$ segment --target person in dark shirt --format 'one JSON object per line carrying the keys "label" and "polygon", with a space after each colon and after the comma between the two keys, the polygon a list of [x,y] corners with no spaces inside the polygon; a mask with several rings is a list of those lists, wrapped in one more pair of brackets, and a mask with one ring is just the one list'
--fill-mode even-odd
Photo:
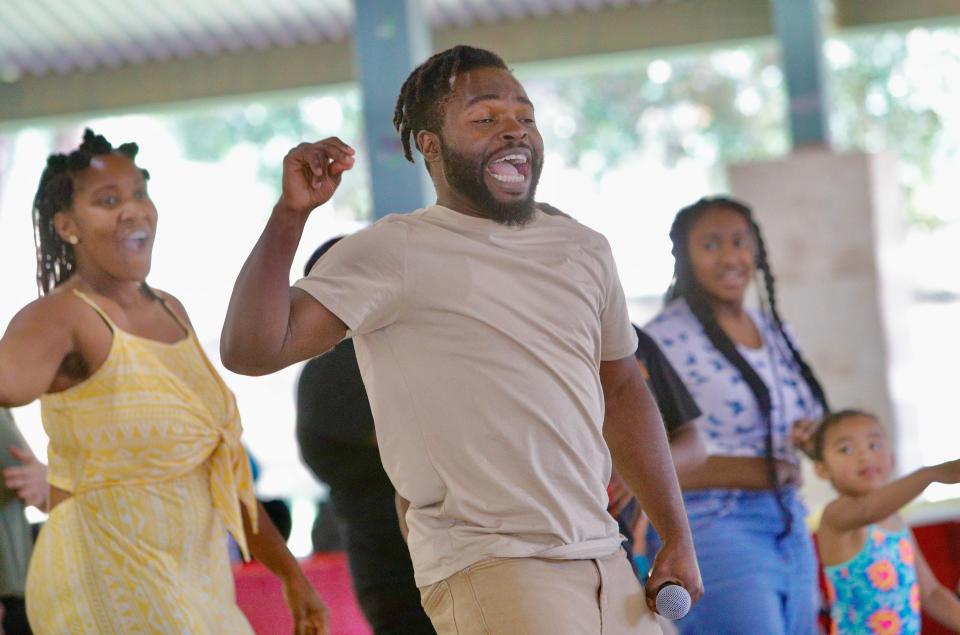
{"label": "person in dark shirt", "polygon": [[[395,491],[382,466],[376,440],[373,418],[351,339],[346,339],[328,352],[307,362],[298,380],[296,433],[302,459],[317,478],[328,485],[332,509],[341,527],[355,591],[362,610],[377,635],[405,634],[414,635],[436,633],[421,606],[420,594],[415,584],[409,552],[401,535],[394,504]],[[320,246],[305,266],[305,276],[317,261],[340,238],[334,238]]]}
{"label": "person in dark shirt", "polygon": [[638,338],[637,358],[648,386],[654,396],[671,443],[671,453],[678,473],[682,473],[702,463],[706,455],[693,422],[702,414],[682,380],[652,338],[641,329],[634,325]]}

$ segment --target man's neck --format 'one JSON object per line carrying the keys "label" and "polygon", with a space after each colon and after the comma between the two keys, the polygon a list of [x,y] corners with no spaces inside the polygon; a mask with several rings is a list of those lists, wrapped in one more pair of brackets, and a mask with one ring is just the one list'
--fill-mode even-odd
{"label": "man's neck", "polygon": [[446,192],[438,193],[437,200],[437,205],[439,205],[464,215],[478,218],[491,219],[490,215],[486,213],[467,199],[454,193]]}

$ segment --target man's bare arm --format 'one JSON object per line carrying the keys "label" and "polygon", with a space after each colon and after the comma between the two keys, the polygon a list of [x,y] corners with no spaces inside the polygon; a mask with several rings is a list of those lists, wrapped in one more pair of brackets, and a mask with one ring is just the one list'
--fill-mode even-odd
{"label": "man's bare arm", "polygon": [[630,357],[601,363],[600,374],[606,404],[604,435],[611,452],[615,468],[633,492],[664,542],[655,562],[647,587],[648,604],[653,608],[657,590],[666,582],[680,583],[696,601],[703,591],[689,527],[664,427],[655,403],[645,384],[640,370],[634,358]]}
{"label": "man's bare arm", "polygon": [[313,209],[329,200],[339,185],[342,174],[353,166],[353,150],[335,137],[313,144],[301,144],[285,157],[283,167],[283,191],[260,238],[243,267],[235,283],[221,337],[221,358],[226,368],[242,374],[253,375],[267,374],[326,351],[345,336],[346,325],[307,293],[289,287],[290,269],[308,217]]}

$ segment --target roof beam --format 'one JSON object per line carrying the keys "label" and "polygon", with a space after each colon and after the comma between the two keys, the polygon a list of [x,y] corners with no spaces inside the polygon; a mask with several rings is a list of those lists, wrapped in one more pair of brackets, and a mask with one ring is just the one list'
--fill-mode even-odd
{"label": "roof beam", "polygon": [[836,23],[839,28],[884,27],[900,23],[939,23],[960,21],[960,3],[955,0],[868,0],[834,0]]}
{"label": "roof beam", "polygon": [[[234,97],[249,94],[297,90],[356,81],[354,61],[349,40],[161,61],[132,66],[35,78],[29,76],[8,84],[0,83],[0,127],[59,118],[149,109],[174,103]],[[491,48],[512,64],[644,50],[709,45],[772,35],[770,0],[688,0],[527,18],[512,22],[445,28],[432,34],[437,51],[460,42]],[[837,0],[837,21],[841,28],[870,27],[901,22],[960,20],[960,3],[955,0]]]}
{"label": "roof beam", "polygon": [[24,79],[10,84],[0,84],[0,126],[21,125],[54,118],[71,118],[81,114],[105,114],[150,108],[180,102],[217,99],[248,94],[265,93],[348,82],[353,80],[353,62],[350,48],[338,43],[325,43],[278,49],[254,50],[208,57],[203,56],[57,76]]}
{"label": "roof beam", "polygon": [[[269,92],[306,89],[320,85],[352,82],[356,76],[351,48],[344,41],[178,59],[112,69],[37,78],[27,77],[10,84],[0,84],[0,126],[18,125],[45,119],[150,108],[166,104]],[[771,35],[768,0],[688,0],[645,7],[636,6],[523,19],[511,22],[442,29],[433,35],[436,51],[462,42],[494,49],[511,64],[654,48],[675,47]]]}
{"label": "roof beam", "polygon": [[438,51],[461,42],[488,48],[499,54],[510,64],[634,51],[706,44],[768,36],[772,35],[769,0],[686,0],[682,2],[659,3],[651,6],[633,6],[526,18],[504,23],[474,25],[469,27],[443,29],[433,36]]}

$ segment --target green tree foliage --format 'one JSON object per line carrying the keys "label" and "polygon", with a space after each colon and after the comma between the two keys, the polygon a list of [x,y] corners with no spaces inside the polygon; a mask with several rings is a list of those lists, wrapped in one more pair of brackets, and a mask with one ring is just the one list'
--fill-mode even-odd
{"label": "green tree foliage", "polygon": [[[942,167],[960,160],[960,94],[955,84],[960,70],[960,29],[952,28],[925,29],[918,28],[906,32],[866,33],[832,39],[826,47],[830,71],[829,76],[833,106],[832,127],[834,140],[839,149],[875,151],[892,150],[902,159],[901,181],[904,186],[911,220],[916,226],[934,227],[953,217],[952,202],[942,201],[938,195],[923,196],[930,188],[941,189]],[[950,210],[943,209],[942,205],[950,205]]]}
{"label": "green tree foliage", "polygon": [[[258,151],[258,178],[279,193],[282,171],[282,158],[289,149],[302,142],[317,140],[335,135],[356,147],[362,147],[363,143],[359,97],[355,89],[323,92],[301,98],[273,99],[242,103],[179,115],[171,119],[187,158],[195,161],[210,162],[222,161],[237,145],[248,145]],[[364,153],[360,151],[351,178],[345,179],[337,195],[338,208],[351,211],[356,218],[368,218],[372,207]]]}
{"label": "green tree foliage", "polygon": [[[767,40],[718,50],[692,50],[660,57],[636,54],[598,60],[564,61],[519,68],[518,72],[538,106],[538,121],[549,151],[598,178],[605,170],[629,165],[646,156],[671,167],[684,160],[704,164],[718,187],[723,187],[725,164],[779,157],[790,150],[786,89],[775,43]],[[938,166],[960,159],[960,92],[954,80],[960,75],[960,28],[855,34],[831,39],[826,46],[831,107],[832,136],[838,150],[896,151],[903,161],[902,177],[912,221],[920,226],[933,226],[950,216],[937,206],[937,196],[923,196],[930,186],[944,178]],[[341,90],[321,96],[240,104],[174,118],[188,157],[203,161],[219,161],[237,144],[250,144],[261,149],[259,177],[271,185],[279,184],[280,166],[275,147],[335,134],[363,148],[358,91]],[[367,217],[371,208],[363,152],[359,152],[356,177],[346,180],[337,200],[361,218]],[[304,104],[326,97],[340,105],[332,119]]]}

